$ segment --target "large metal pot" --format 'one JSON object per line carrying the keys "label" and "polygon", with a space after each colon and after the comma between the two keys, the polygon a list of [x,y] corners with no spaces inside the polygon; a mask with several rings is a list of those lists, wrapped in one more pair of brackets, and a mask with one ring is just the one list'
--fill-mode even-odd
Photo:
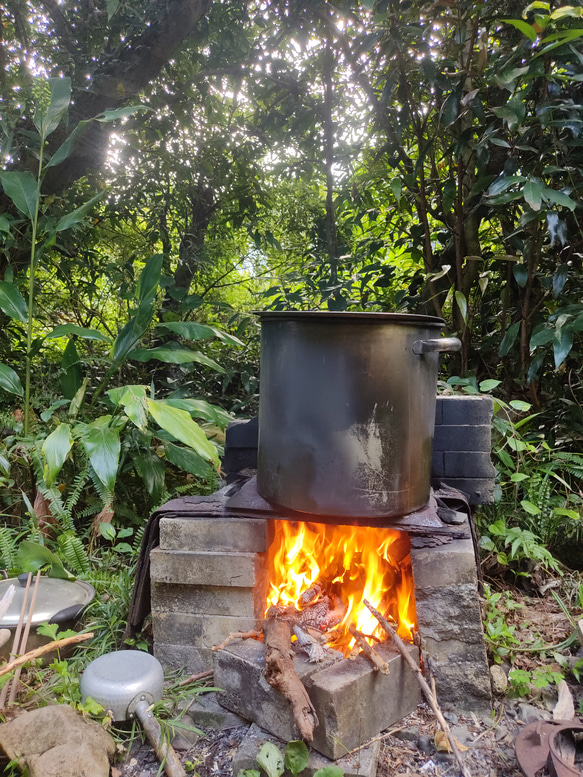
{"label": "large metal pot", "polygon": [[257,491],[273,505],[304,513],[335,518],[337,523],[357,523],[365,517],[367,525],[381,525],[422,507],[428,500],[439,351],[458,350],[461,344],[456,338],[440,338],[444,322],[438,318],[408,314],[301,312],[260,312],[262,331]]}

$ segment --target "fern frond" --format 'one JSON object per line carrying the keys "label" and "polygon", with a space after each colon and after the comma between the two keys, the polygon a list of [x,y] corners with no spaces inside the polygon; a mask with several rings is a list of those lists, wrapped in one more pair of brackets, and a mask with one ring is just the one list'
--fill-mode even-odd
{"label": "fern frond", "polygon": [[13,566],[17,550],[17,536],[15,531],[3,525],[0,529],[0,568],[5,569],[9,569]]}
{"label": "fern frond", "polygon": [[73,532],[69,531],[59,535],[57,542],[58,542],[59,554],[65,566],[74,572],[79,573],[87,573],[90,569],[90,564],[89,557],[80,538]]}

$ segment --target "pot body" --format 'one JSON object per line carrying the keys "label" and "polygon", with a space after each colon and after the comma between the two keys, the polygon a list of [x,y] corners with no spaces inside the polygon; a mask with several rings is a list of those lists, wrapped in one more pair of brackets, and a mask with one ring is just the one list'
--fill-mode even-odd
{"label": "pot body", "polygon": [[298,512],[337,518],[336,523],[357,523],[362,517],[369,526],[386,524],[389,518],[401,516],[423,507],[428,501],[436,398],[439,344],[443,320],[431,317],[402,314],[299,312],[261,312],[262,334],[257,488],[261,496],[272,504]]}

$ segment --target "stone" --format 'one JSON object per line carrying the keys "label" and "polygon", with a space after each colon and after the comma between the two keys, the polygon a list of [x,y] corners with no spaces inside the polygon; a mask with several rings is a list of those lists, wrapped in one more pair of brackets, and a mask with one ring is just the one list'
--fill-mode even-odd
{"label": "stone", "polygon": [[489,669],[492,690],[495,695],[504,695],[508,688],[508,679],[502,667],[494,663]]}
{"label": "stone", "polygon": [[448,586],[455,580],[456,585],[463,584],[470,584],[477,585],[476,566],[476,560],[473,544],[471,539],[457,540],[440,546],[429,548],[411,548],[411,559],[416,589],[432,589]]}
{"label": "stone", "polygon": [[[421,698],[419,687],[414,675],[402,658],[386,643],[377,646],[377,651],[390,664],[390,675],[385,675],[374,671],[367,659],[361,656],[352,661],[346,660],[338,653],[329,654],[327,666],[311,664],[300,654],[294,658],[294,667],[305,686],[316,711],[319,721],[314,731],[313,747],[328,758],[336,760],[349,750],[372,738],[415,709]],[[252,640],[247,640],[241,643],[232,643],[216,653],[215,684],[228,690],[218,698],[221,704],[285,741],[300,738],[287,700],[268,685],[263,675],[265,663],[263,645]],[[418,661],[418,648],[410,646],[411,655]]]}
{"label": "stone", "polygon": [[440,406],[439,411],[441,414],[441,423],[445,425],[472,424],[482,425],[491,423],[493,412],[493,401],[491,397],[481,396],[438,396],[436,404]]}
{"label": "stone", "polygon": [[547,721],[551,719],[551,715],[535,706],[527,703],[518,703],[518,717],[523,723],[528,724],[541,720],[545,720]]}
{"label": "stone", "polygon": [[465,451],[486,452],[489,456],[491,449],[491,425],[471,425],[465,424],[463,425],[444,425],[436,427],[433,443],[433,451]]}
{"label": "stone", "polygon": [[429,736],[422,734],[418,736],[417,746],[421,752],[425,754],[429,754],[434,752],[435,748]]}
{"label": "stone", "polygon": [[0,726],[0,746],[9,759],[18,761],[22,767],[26,766],[31,777],[109,777],[109,760],[117,752],[113,738],[95,721],[85,720],[67,705],[51,705],[24,713],[17,718]]}
{"label": "stone", "polygon": [[394,733],[395,738],[407,741],[417,742],[419,738],[419,726],[408,726]]}
{"label": "stone", "polygon": [[[422,639],[430,639],[435,642],[456,641],[460,643],[458,650],[466,651],[469,644],[483,644],[482,624],[476,584],[463,584],[417,589],[415,593],[417,609],[417,617]],[[447,648],[448,652],[452,646],[448,644]]]}
{"label": "stone", "polygon": [[179,704],[178,709],[191,721],[194,726],[211,729],[224,730],[248,724],[248,721],[236,714],[227,710],[219,703],[217,692],[210,692],[206,693],[198,693],[191,699],[186,698]]}
{"label": "stone", "polygon": [[[321,754],[311,750],[308,765],[305,770],[301,772],[301,777],[313,777],[316,771],[327,766],[334,766],[340,768],[344,773],[344,777],[375,777],[382,743],[378,740],[362,747],[356,754],[344,756],[333,762]],[[242,770],[251,769],[257,769],[256,758],[258,752],[262,745],[269,741],[276,745],[284,755],[286,743],[254,724],[253,724],[233,757],[232,764],[233,775],[238,775]],[[287,769],[282,777],[291,777],[291,773]]]}

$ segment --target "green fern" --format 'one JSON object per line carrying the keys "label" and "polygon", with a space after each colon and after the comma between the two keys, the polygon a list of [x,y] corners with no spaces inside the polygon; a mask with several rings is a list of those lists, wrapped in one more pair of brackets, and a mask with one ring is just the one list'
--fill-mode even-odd
{"label": "green fern", "polygon": [[0,527],[0,568],[7,570],[13,568],[15,556],[17,551],[18,537],[14,529],[4,526]]}
{"label": "green fern", "polygon": [[59,535],[57,542],[58,543],[59,555],[66,567],[70,570],[78,574],[82,573],[87,574],[90,570],[90,562],[89,557],[80,538],[74,533],[69,531]]}

